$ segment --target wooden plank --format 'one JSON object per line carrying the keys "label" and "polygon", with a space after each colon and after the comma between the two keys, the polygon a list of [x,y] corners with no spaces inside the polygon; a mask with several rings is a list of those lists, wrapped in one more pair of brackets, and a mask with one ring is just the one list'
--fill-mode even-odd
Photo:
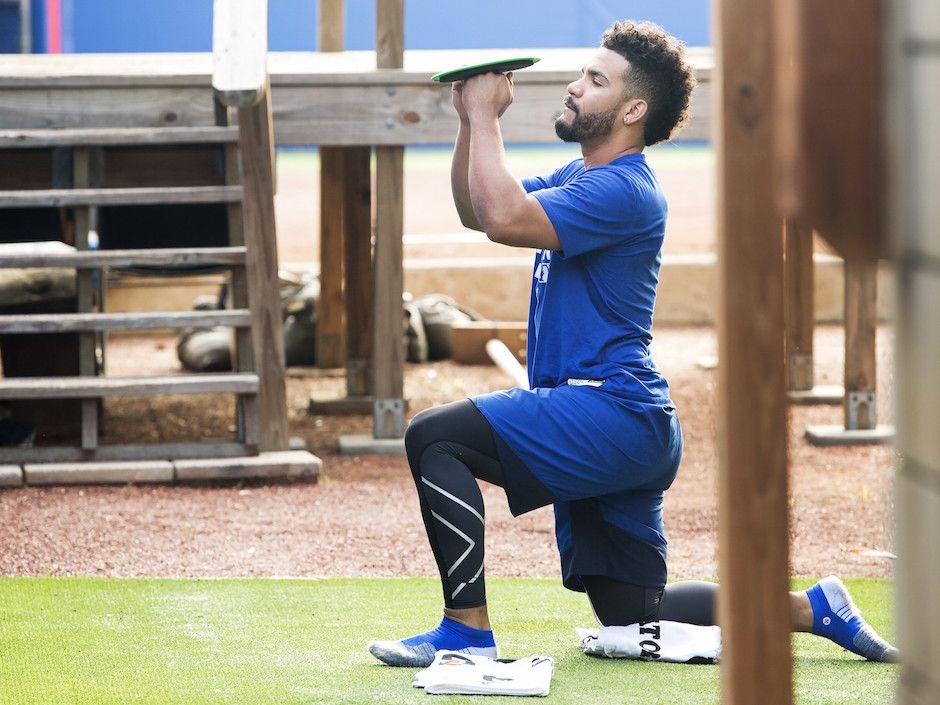
{"label": "wooden plank", "polygon": [[812,230],[791,219],[786,219],[784,225],[785,255],[784,259],[785,275],[785,303],[787,374],[787,389],[793,391],[804,391],[814,389],[814,379],[813,341],[815,316],[813,242]]}
{"label": "wooden plank", "polygon": [[138,84],[112,88],[98,88],[80,83],[74,87],[56,88],[52,85],[30,88],[12,88],[0,89],[0,123],[6,129],[168,127],[203,125],[213,125],[212,91],[207,77],[201,85],[177,87],[147,87]]}
{"label": "wooden plank", "polygon": [[322,52],[341,52],[344,47],[344,0],[320,0],[318,4],[318,50]]}
{"label": "wooden plank", "polygon": [[342,366],[345,360],[344,297],[343,287],[344,275],[343,259],[344,249],[345,172],[346,150],[322,146],[319,150],[320,164],[320,236],[319,247],[320,269],[320,293],[315,344],[317,366],[323,368],[333,368]]}
{"label": "wooden plank", "polygon": [[[471,62],[480,52],[405,52],[405,70],[377,71],[373,52],[299,53],[271,53],[270,61],[275,70],[272,76],[276,139],[279,144],[447,144],[453,142],[454,116],[447,87],[429,83],[429,77],[446,66]],[[214,116],[209,91],[209,55],[183,55],[99,57],[101,62],[90,62],[78,54],[74,64],[62,64],[53,57],[27,58],[11,56],[0,79],[0,124],[7,128],[100,127],[214,125]],[[514,110],[505,115],[502,127],[505,141],[558,143],[552,125],[567,84],[577,76],[589,50],[543,50],[541,63],[517,74]],[[678,140],[707,139],[711,136],[711,57],[706,50],[698,76],[699,85],[693,97],[691,123],[674,138]],[[14,77],[25,62],[35,68],[30,76]],[[2,85],[20,85],[16,90]]]}
{"label": "wooden plank", "polygon": [[376,64],[378,69],[402,68],[404,64],[404,0],[376,0]]}
{"label": "wooden plank", "polygon": [[24,252],[0,255],[0,268],[77,268],[92,269],[106,267],[205,265],[215,264],[222,265],[236,265],[244,263],[246,255],[244,245],[233,247],[203,248],[171,248],[156,250],[123,250],[68,252]]}
{"label": "wooden plank", "polygon": [[[402,254],[403,218],[402,189],[403,185],[403,147],[378,147],[376,185],[377,199],[374,265],[374,342],[373,355],[374,393],[377,403],[382,400],[399,400],[403,399],[404,355],[402,340],[403,332],[402,302],[403,286]],[[374,433],[375,438],[388,438],[401,437],[404,431],[400,423],[388,413],[381,418],[376,418]]]}
{"label": "wooden plank", "polygon": [[[374,332],[373,365],[375,395],[374,426],[374,438],[400,438],[404,435],[403,404],[404,351],[402,342],[403,246],[403,147],[395,146],[376,147],[376,227],[374,265]],[[376,0],[376,60],[378,70],[401,69],[404,58],[404,0]]]}
{"label": "wooden plank", "polygon": [[[237,439],[256,448],[260,437],[259,401],[256,395],[238,395],[236,403],[236,419]],[[234,369],[238,372],[255,372],[254,353],[252,346],[253,335],[250,327],[235,329],[235,350]],[[232,305],[239,309],[248,309],[250,305],[247,274],[245,266],[236,266],[230,273],[230,280]],[[230,245],[244,246],[244,221],[241,203],[231,203],[227,208]],[[237,145],[227,145],[224,152],[225,166],[225,183],[229,185],[241,184],[240,150]],[[230,111],[220,109],[218,116],[220,122],[228,124]]]}
{"label": "wooden plank", "polygon": [[372,224],[371,147],[354,147],[346,149],[344,201],[344,258],[347,373],[347,395],[354,397],[370,396],[374,393],[372,366],[374,326],[373,295],[374,285],[372,259]]}
{"label": "wooden plank", "polygon": [[89,188],[7,191],[0,192],[0,208],[100,206],[201,203],[222,203],[240,200],[242,195],[240,186],[193,186],[189,187],[126,188],[101,189]]}
{"label": "wooden plank", "polygon": [[261,99],[267,83],[267,0],[213,0],[213,68],[212,85],[220,101],[225,105],[247,107],[255,104]]}
{"label": "wooden plank", "polygon": [[[62,88],[83,86],[111,90],[124,87],[182,87],[211,85],[213,55],[207,52],[189,53],[89,54],[6,56],[0,87],[33,88]],[[331,53],[313,52],[269,52],[269,72],[273,84],[331,82],[337,85],[350,83],[387,82],[388,78],[375,76],[376,55],[370,50]],[[411,50],[404,52],[406,72],[427,77],[451,64],[457,65],[492,59],[493,49],[445,50]],[[560,74],[569,72],[594,50],[589,48],[552,49],[539,49],[540,63],[519,73],[519,80],[560,80]],[[699,81],[708,80],[714,67],[713,52],[709,47],[688,47],[686,54]]]}
{"label": "wooden plank", "polygon": [[[103,175],[102,155],[99,148],[80,147],[73,150],[73,184],[76,189],[87,189],[100,186]],[[84,451],[97,447],[100,399],[84,399],[81,403],[81,445]],[[93,332],[79,335],[79,374],[84,377],[94,377],[98,374],[97,351],[97,339]],[[86,270],[76,270],[76,293],[77,309],[79,313],[90,313],[95,305],[93,272]],[[74,219],[74,241],[77,251],[87,251],[89,247],[89,235],[91,219],[90,207],[75,208]]]}
{"label": "wooden plank", "polygon": [[0,315],[0,334],[19,333],[54,333],[120,330],[174,329],[222,326],[247,327],[250,322],[249,310],[198,310],[190,311],[147,313],[88,313]]}
{"label": "wooden plank", "polygon": [[150,460],[185,458],[212,458],[241,456],[249,454],[253,449],[243,443],[221,440],[206,440],[197,442],[107,445],[100,445],[94,449],[86,451],[76,446],[53,446],[15,447],[4,448],[4,458],[6,462],[21,463],[69,462],[82,461]]}
{"label": "wooden plank", "polygon": [[237,141],[238,133],[236,128],[216,127],[146,127],[144,128],[76,128],[20,130],[0,130],[0,148],[12,149],[17,148],[33,148],[67,146],[97,146],[195,144],[211,144]]}
{"label": "wooden plank", "polygon": [[0,399],[60,399],[129,396],[222,393],[250,394],[257,391],[259,382],[257,375],[232,373],[220,374],[184,375],[152,377],[64,377],[6,378],[0,379]]}
{"label": "wooden plank", "polygon": [[252,321],[251,325],[254,360],[259,380],[261,435],[259,447],[262,451],[285,450],[288,444],[284,345],[277,271],[278,267],[274,205],[273,152],[270,93],[266,90],[264,99],[252,107],[239,109],[241,161],[241,179],[244,191],[242,211],[245,243],[247,252],[246,269]]}
{"label": "wooden plank", "polygon": [[[786,0],[780,15],[786,23],[779,34],[792,37],[789,90],[798,100],[780,103],[784,123],[791,123],[786,141],[790,151],[781,171],[789,214],[811,225],[843,258],[875,258],[887,254],[885,227],[885,142],[882,122],[883,102],[881,87],[883,68],[883,4],[878,0],[832,0],[823,4],[806,0]],[[843,115],[853,115],[850,121],[843,120]]]}
{"label": "wooden plank", "polygon": [[877,428],[876,375],[877,292],[877,261],[857,259],[845,259],[845,292],[845,353],[844,376],[845,398],[845,429],[850,430],[864,430]]}
{"label": "wooden plank", "polygon": [[[333,368],[341,366],[346,358],[346,346],[344,322],[344,298],[343,237],[346,182],[344,178],[346,155],[344,151],[323,146],[319,148],[320,170],[320,221],[319,236],[320,294],[315,345],[315,355],[318,368]],[[341,52],[344,45],[344,0],[321,0],[318,4],[318,49],[322,52]]]}
{"label": "wooden plank", "polygon": [[792,701],[792,669],[790,633],[787,489],[787,415],[784,358],[783,255],[780,219],[775,212],[773,161],[775,107],[773,103],[774,68],[772,0],[743,3],[720,0],[716,6],[716,56],[722,75],[718,137],[718,248],[721,278],[719,305],[719,543],[721,587],[718,612],[722,631],[721,702],[730,705],[789,705]]}

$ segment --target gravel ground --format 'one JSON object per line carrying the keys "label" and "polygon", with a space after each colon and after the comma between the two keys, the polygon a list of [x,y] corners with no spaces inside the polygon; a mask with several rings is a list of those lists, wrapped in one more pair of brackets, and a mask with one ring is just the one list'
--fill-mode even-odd
{"label": "gravel ground", "polygon": [[[435,575],[434,562],[421,526],[416,497],[403,457],[338,456],[333,449],[338,434],[371,432],[368,416],[322,417],[306,414],[307,401],[342,395],[343,377],[331,371],[296,372],[287,379],[292,431],[323,459],[324,470],[318,484],[302,482],[7,489],[0,492],[0,575],[213,576],[372,576]],[[880,553],[893,551],[893,477],[897,460],[892,447],[813,448],[802,439],[807,424],[841,423],[841,407],[793,407],[790,416],[792,573],[803,577],[833,572],[850,576],[891,577],[894,563]],[[715,332],[708,328],[664,328],[656,331],[654,354],[670,380],[684,429],[686,451],[679,477],[667,496],[665,509],[672,578],[716,576],[716,372],[700,369],[697,361],[716,352]],[[108,400],[104,422],[106,442],[227,434],[233,412],[230,400],[206,396],[197,400],[180,398]],[[555,576],[558,572],[551,510],[543,509],[513,520],[499,488],[485,487],[488,574],[504,576]],[[448,361],[406,368],[406,393],[412,414],[428,406],[507,386],[508,380],[493,367],[463,366]],[[109,345],[108,374],[121,375],[145,358],[152,371],[178,372],[173,338],[115,338]],[[825,326],[817,330],[817,384],[841,382],[842,329]],[[891,423],[891,331],[879,331],[879,391],[881,422]]]}

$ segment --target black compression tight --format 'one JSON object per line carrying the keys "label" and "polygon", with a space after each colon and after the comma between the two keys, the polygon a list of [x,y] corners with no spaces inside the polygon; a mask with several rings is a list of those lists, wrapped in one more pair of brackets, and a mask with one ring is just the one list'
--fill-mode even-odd
{"label": "black compression tight", "polygon": [[701,581],[682,581],[669,584],[662,590],[634,585],[614,580],[605,576],[582,576],[582,581],[598,620],[605,626],[623,626],[640,622],[664,620],[707,626],[715,625],[715,602],[718,584]]}
{"label": "black compression tight", "polygon": [[503,476],[491,426],[469,399],[422,411],[411,422],[405,436],[405,445],[409,463],[417,488],[423,520],[442,581],[445,606],[454,609],[476,607],[486,603],[483,567],[484,509],[482,495],[476,480],[481,479],[503,487]]}
{"label": "black compression tight", "polygon": [[[464,400],[420,412],[411,422],[405,436],[406,453],[417,490],[423,519],[442,582],[445,606],[454,609],[478,607],[486,603],[483,564],[484,506],[477,480],[483,480],[501,487],[505,485],[491,426],[470,400]],[[603,576],[582,576],[582,581],[598,619],[604,625],[624,625],[660,619],[706,625],[714,624],[714,600],[717,585],[696,581],[672,583],[662,591],[629,584]]]}

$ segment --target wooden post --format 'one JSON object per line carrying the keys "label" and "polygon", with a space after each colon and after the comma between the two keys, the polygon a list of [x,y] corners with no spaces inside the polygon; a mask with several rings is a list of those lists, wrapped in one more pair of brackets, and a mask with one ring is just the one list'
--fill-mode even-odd
{"label": "wooden post", "polygon": [[813,341],[815,316],[814,293],[813,231],[791,219],[784,219],[785,256],[785,300],[787,379],[787,388],[792,391],[808,391],[814,388]]}
{"label": "wooden post", "polygon": [[372,367],[374,325],[373,319],[372,223],[371,151],[371,147],[351,147],[346,149],[344,209],[345,282],[347,373],[347,396],[352,397],[368,397],[374,393]]}
{"label": "wooden post", "polygon": [[721,700],[725,705],[790,705],[792,701],[792,668],[790,640],[787,486],[787,412],[785,388],[783,252],[780,222],[773,197],[774,50],[772,0],[743,3],[720,0],[716,7],[716,62],[719,68],[718,151],[720,301],[719,306],[719,525],[721,589],[719,595],[719,618],[722,629]]}
{"label": "wooden post", "polygon": [[[403,375],[404,367],[402,298],[403,288],[402,254],[403,220],[403,164],[404,148],[400,146],[384,146],[376,148],[376,193],[377,203],[376,218],[374,319],[374,347],[373,351],[375,384],[374,419],[374,437],[379,438],[401,438],[404,433]],[[381,69],[403,68],[404,16],[403,0],[378,0],[376,42],[377,67]]]}
{"label": "wooden post", "polygon": [[[345,190],[344,168],[346,155],[344,149],[321,145],[319,149],[320,167],[320,231],[319,250],[320,272],[320,295],[317,312],[316,355],[317,367],[332,368],[341,366],[346,358],[343,313],[343,282],[344,278],[343,257],[343,245]],[[322,52],[343,51],[344,40],[343,0],[319,0],[318,48]]]}
{"label": "wooden post", "polygon": [[276,274],[278,267],[274,205],[273,164],[273,128],[269,85],[266,80],[261,100],[253,105],[238,109],[243,195],[242,213],[247,254],[246,271],[251,306],[253,354],[259,379],[259,400],[261,423],[259,449],[263,451],[284,450],[288,448],[284,347],[279,288]]}
{"label": "wooden post", "polygon": [[864,258],[847,257],[844,264],[845,358],[844,376],[845,394],[845,429],[850,431],[877,429],[876,392],[877,274],[877,261]]}
{"label": "wooden post", "polygon": [[[103,166],[102,162],[103,156],[100,148],[91,148],[84,147],[73,150],[73,188],[87,188],[101,185]],[[83,399],[81,403],[81,446],[83,450],[94,450],[98,447],[100,399]],[[87,332],[79,334],[79,375],[84,376],[95,376],[97,372],[97,333]],[[76,286],[77,310],[81,313],[92,312],[94,305],[94,271],[87,269],[78,269],[76,273]],[[91,209],[86,205],[74,209],[74,239],[76,250],[89,250],[89,235],[91,220]]]}
{"label": "wooden post", "polygon": [[344,335],[343,307],[344,251],[343,245],[345,188],[344,164],[345,148],[321,146],[319,147],[320,167],[320,238],[319,242],[320,278],[320,295],[318,305],[316,335],[316,365],[322,368],[341,367],[346,357]]}

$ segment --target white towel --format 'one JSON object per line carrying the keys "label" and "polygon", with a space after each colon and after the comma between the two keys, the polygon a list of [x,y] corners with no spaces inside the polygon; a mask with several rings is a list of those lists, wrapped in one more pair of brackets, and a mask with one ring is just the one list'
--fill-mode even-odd
{"label": "white towel", "polygon": [[528,696],[548,696],[555,663],[551,657],[536,656],[515,660],[499,659],[450,651],[438,651],[431,666],[417,673],[413,683],[415,688],[424,688],[428,694],[464,694]]}
{"label": "white towel", "polygon": [[719,660],[721,652],[721,635],[719,626],[701,626],[669,621],[660,621],[626,626],[613,626],[591,629],[577,628],[581,648],[586,654],[614,658],[653,660],[681,663],[713,663]]}

